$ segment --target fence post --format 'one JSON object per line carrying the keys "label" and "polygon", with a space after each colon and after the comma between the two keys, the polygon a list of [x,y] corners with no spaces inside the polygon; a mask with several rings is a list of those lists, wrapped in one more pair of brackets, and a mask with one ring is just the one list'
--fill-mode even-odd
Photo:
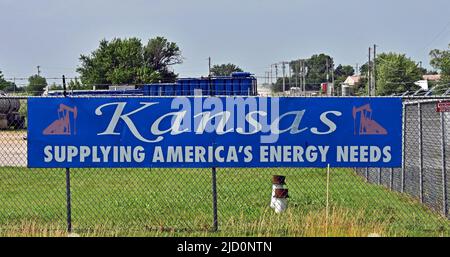
{"label": "fence post", "polygon": [[63,74],[62,78],[63,86],[63,94],[65,98],[67,95],[66,86],[65,77]]}
{"label": "fence post", "polygon": [[423,140],[422,121],[422,106],[420,102],[418,104],[418,116],[419,136],[419,194],[420,202],[423,203]]}
{"label": "fence post", "polygon": [[[70,169],[68,168],[66,168],[66,196],[67,216],[67,230],[70,234],[72,231],[71,212],[71,199],[70,180]],[[66,86],[65,76],[63,74],[62,78],[63,86],[63,93],[64,97],[67,97]]]}
{"label": "fence post", "polygon": [[212,167],[212,187],[213,205],[213,231],[217,231],[218,230],[218,226],[217,207],[217,193],[216,174],[216,167]]}
{"label": "fence post", "polygon": [[446,146],[445,148],[446,141],[445,124],[444,113],[440,111],[441,131],[441,145],[442,165],[442,177],[443,197],[443,213],[446,218],[448,215],[448,207],[447,182],[446,161]]}
{"label": "fence post", "polygon": [[404,193],[403,192],[405,191],[405,167],[406,143],[406,131],[405,133],[406,127],[406,106],[403,102],[402,107],[402,158],[401,175],[401,179],[400,192]]}
{"label": "fence post", "polygon": [[66,191],[67,215],[67,230],[70,234],[72,231],[71,212],[71,199],[70,180],[70,169],[68,168],[66,168]]}

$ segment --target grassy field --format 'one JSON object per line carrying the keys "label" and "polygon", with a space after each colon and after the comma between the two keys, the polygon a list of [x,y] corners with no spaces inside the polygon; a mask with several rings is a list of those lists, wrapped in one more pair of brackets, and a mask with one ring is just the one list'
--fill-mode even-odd
{"label": "grassy field", "polygon": [[[330,215],[326,220],[326,171],[322,169],[217,169],[219,232],[211,232],[212,218],[211,170],[205,169],[71,169],[72,217],[74,232],[84,236],[367,236],[374,233],[383,236],[448,236],[450,230],[449,221],[428,209],[409,196],[389,191],[381,186],[369,184],[348,169],[332,169],[330,183]],[[29,169],[16,168],[0,168],[0,236],[66,236],[66,212],[65,171],[61,169]],[[289,193],[289,208],[285,213],[277,214],[269,207],[271,188],[271,177],[275,174],[285,175]]]}

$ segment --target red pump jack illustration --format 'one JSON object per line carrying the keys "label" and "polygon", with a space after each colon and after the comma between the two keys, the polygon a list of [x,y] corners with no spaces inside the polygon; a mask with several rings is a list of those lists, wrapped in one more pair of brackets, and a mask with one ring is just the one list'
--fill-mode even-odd
{"label": "red pump jack illustration", "polygon": [[[366,104],[359,107],[353,107],[353,111],[352,112],[354,120],[354,134],[363,135],[386,135],[388,134],[385,128],[384,128],[378,123],[374,120],[372,118],[372,111],[373,111],[370,106],[370,104]],[[359,129],[357,129],[357,120],[356,118],[358,113],[360,114],[359,125]]]}
{"label": "red pump jack illustration", "polygon": [[73,108],[63,104],[61,104],[60,103],[58,111],[57,109],[58,115],[58,119],[52,122],[48,127],[44,129],[43,134],[46,135],[71,135],[72,131],[71,128],[70,117],[70,113],[72,113],[73,117],[73,125],[74,129],[73,131],[75,135],[76,133],[76,128],[77,110],[77,106],[73,107]]}

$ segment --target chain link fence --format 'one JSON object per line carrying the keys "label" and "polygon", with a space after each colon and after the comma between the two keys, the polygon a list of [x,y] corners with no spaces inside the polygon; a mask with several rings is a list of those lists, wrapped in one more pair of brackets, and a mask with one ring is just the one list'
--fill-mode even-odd
{"label": "chain link fence", "polygon": [[[409,98],[404,100],[403,111],[403,164],[401,169],[377,169],[368,172],[364,169],[356,169],[358,174],[363,177],[370,183],[382,185],[391,190],[408,194],[431,209],[445,217],[450,218],[448,211],[449,187],[449,179],[448,175],[450,152],[449,154],[450,144],[449,136],[450,128],[450,112],[437,112],[436,108],[436,104],[444,99]],[[378,181],[373,178],[378,175],[381,177]]]}
{"label": "chain link fence", "polygon": [[[199,169],[176,168],[97,168],[69,169],[45,169],[27,168],[27,98],[1,97],[0,104],[12,100],[19,103],[19,107],[8,107],[10,115],[2,115],[0,135],[0,236],[66,235],[69,221],[72,231],[83,235],[102,236],[118,235],[123,236],[277,236],[366,236],[372,234],[391,236],[450,236],[450,223],[448,217],[448,175],[449,143],[448,134],[450,124],[449,113],[437,113],[434,108],[437,100],[404,99],[404,159],[402,168],[364,168],[358,169],[332,168],[327,174],[327,169],[309,168],[234,168]],[[270,207],[273,174],[286,176],[286,186],[289,190],[288,207],[284,213],[276,213]],[[70,175],[70,210],[68,206],[67,175]]]}

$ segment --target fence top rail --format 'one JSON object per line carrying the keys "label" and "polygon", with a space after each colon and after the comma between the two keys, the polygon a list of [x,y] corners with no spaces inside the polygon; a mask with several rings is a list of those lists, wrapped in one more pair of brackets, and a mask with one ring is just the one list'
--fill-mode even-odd
{"label": "fence top rail", "polygon": [[404,99],[403,104],[406,105],[415,105],[421,103],[419,104],[434,103],[441,101],[450,101],[450,98],[448,97],[444,98],[440,98],[428,99]]}
{"label": "fence top rail", "polygon": [[[338,99],[347,98],[399,98],[403,100],[405,104],[413,104],[419,102],[435,102],[441,100],[450,100],[450,96],[298,96],[286,95],[282,96],[278,95],[269,96],[247,95],[214,95],[213,97],[244,97],[257,98],[278,97],[301,98],[340,98]],[[24,95],[20,96],[8,95],[0,95],[0,98],[17,99],[40,98],[164,98],[183,97],[187,97],[191,98],[200,97],[205,98],[212,97],[211,95],[176,95],[156,96],[134,95],[72,95],[68,94],[67,96],[30,96]]]}

